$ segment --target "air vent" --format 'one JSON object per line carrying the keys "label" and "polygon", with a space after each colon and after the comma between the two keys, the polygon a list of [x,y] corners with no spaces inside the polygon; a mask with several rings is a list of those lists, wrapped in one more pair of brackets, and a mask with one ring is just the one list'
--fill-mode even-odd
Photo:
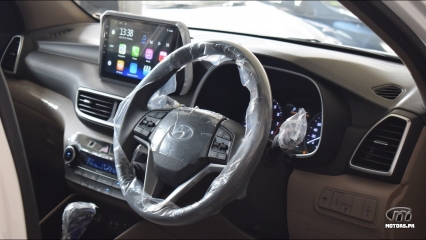
{"label": "air vent", "polygon": [[386,85],[382,86],[376,87],[372,89],[376,94],[384,98],[388,99],[393,100],[400,96],[404,91],[404,89],[403,88],[396,85]]}
{"label": "air vent", "polygon": [[47,38],[51,38],[59,36],[69,32],[73,30],[71,29],[67,29],[63,30],[56,32],[46,35]]}
{"label": "air vent", "polygon": [[367,134],[364,138],[354,154],[350,164],[352,168],[371,173],[388,176],[392,175],[395,166],[407,132],[409,127],[410,121],[407,119],[397,115],[391,114],[374,126]]}
{"label": "air vent", "polygon": [[116,111],[119,104],[123,99],[123,98],[116,96],[96,91],[89,89],[80,88],[77,97],[76,106],[76,110],[79,116],[95,122],[100,123],[104,125],[113,126],[112,121]]}
{"label": "air vent", "polygon": [[22,36],[14,36],[8,45],[3,55],[1,62],[2,71],[12,74],[16,74],[19,58],[21,51],[22,46],[23,38]]}

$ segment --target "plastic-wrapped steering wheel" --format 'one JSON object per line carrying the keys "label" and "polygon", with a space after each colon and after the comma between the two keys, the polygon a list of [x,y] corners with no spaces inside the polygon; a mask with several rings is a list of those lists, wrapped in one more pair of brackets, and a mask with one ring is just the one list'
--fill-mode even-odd
{"label": "plastic-wrapped steering wheel", "polygon": [[[208,41],[184,46],[176,50],[156,66],[126,98],[120,105],[114,120],[114,152],[118,178],[124,198],[137,213],[147,220],[164,225],[181,225],[193,223],[218,212],[228,203],[234,199],[244,197],[249,180],[261,157],[268,140],[272,109],[272,98],[268,79],[264,69],[256,57],[249,51],[240,45],[226,41]],[[187,64],[213,55],[218,56],[219,61],[232,60],[238,67],[242,84],[250,91],[250,100],[246,115],[246,127],[217,113],[196,108],[182,107],[166,109],[148,109],[147,105],[151,96],[177,72]],[[220,172],[219,176],[214,180],[202,199],[188,206],[180,207],[175,204],[185,193],[205,176],[212,172]],[[148,150],[144,179],[138,179],[135,172],[134,161],[139,155],[142,146]],[[157,196],[164,184],[176,189],[163,200]]]}

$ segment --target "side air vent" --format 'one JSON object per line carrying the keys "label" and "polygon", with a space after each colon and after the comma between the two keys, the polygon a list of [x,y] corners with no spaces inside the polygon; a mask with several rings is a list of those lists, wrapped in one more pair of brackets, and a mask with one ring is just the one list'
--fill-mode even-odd
{"label": "side air vent", "polygon": [[1,62],[1,66],[3,71],[7,73],[14,74],[16,74],[17,69],[23,41],[23,37],[21,36],[14,36],[8,45],[2,57]]}
{"label": "side air vent", "polygon": [[409,119],[393,114],[391,114],[383,119],[372,128],[363,139],[352,157],[350,164],[351,168],[379,175],[389,176],[392,175],[394,169],[407,133],[409,128],[410,123]]}
{"label": "side air vent", "polygon": [[384,85],[382,86],[381,86],[373,88],[372,89],[376,94],[384,98],[388,99],[393,100],[400,96],[404,91],[405,90],[401,87],[396,85]]}
{"label": "side air vent", "polygon": [[80,88],[77,95],[76,106],[76,111],[79,116],[98,123],[109,126],[113,126],[112,121],[118,106],[123,99],[123,98],[116,96],[96,91],[90,89]]}
{"label": "side air vent", "polygon": [[48,38],[51,38],[59,36],[69,32],[73,30],[71,29],[64,29],[66,30],[62,30],[57,32],[51,33],[45,36]]}

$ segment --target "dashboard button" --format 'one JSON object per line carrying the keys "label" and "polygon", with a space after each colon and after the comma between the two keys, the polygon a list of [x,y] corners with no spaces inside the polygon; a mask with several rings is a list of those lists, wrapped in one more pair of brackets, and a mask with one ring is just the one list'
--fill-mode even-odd
{"label": "dashboard button", "polygon": [[350,215],[351,213],[351,207],[345,205],[341,205],[340,212],[341,213],[345,215]]}
{"label": "dashboard button", "polygon": [[102,187],[102,191],[101,192],[107,195],[111,195],[111,194],[113,190],[111,187]]}
{"label": "dashboard button", "polygon": [[343,194],[338,192],[335,192],[334,191],[332,200],[331,205],[331,210],[338,212],[340,211],[340,208]]}
{"label": "dashboard button", "polygon": [[332,192],[333,191],[325,189],[327,190],[323,190],[322,194],[319,201],[319,206],[322,208],[329,209],[331,200],[332,198]]}
{"label": "dashboard button", "polygon": [[361,218],[363,206],[364,204],[365,198],[357,196],[354,196],[353,202],[352,205],[351,216],[357,218]]}
{"label": "dashboard button", "polygon": [[98,177],[98,175],[94,173],[87,171],[83,171],[83,172],[82,176],[90,179],[96,181]]}
{"label": "dashboard button", "polygon": [[82,178],[81,184],[82,186],[87,187],[88,187],[89,183],[89,180],[83,179]]}
{"label": "dashboard button", "polygon": [[374,222],[374,218],[376,209],[377,202],[376,200],[366,199],[365,200],[365,201],[362,212],[362,217],[361,215],[362,220],[368,221],[368,222],[372,223]]}
{"label": "dashboard button", "polygon": [[351,206],[353,201],[354,196],[349,194],[343,194],[342,203],[343,204],[347,204],[345,205]]}
{"label": "dashboard button", "polygon": [[74,172],[76,173],[74,174],[81,175],[83,174],[83,170],[79,168],[76,168]]}
{"label": "dashboard button", "polygon": [[114,182],[114,180],[103,176],[98,176],[97,181],[100,183],[110,186],[112,186]]}
{"label": "dashboard button", "polygon": [[120,189],[120,186],[119,181],[114,181],[112,187],[119,189]]}

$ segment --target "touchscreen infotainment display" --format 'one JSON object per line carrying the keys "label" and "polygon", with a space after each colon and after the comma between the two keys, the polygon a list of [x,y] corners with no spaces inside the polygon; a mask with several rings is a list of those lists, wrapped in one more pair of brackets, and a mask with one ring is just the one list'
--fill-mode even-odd
{"label": "touchscreen infotainment display", "polygon": [[103,49],[101,56],[102,61],[100,64],[101,69],[100,73],[101,77],[131,84],[137,84],[160,62],[180,45],[178,39],[180,37],[179,30],[176,26],[166,24],[130,19],[122,18],[114,16],[108,16],[103,25],[104,32],[103,33],[104,40]]}

